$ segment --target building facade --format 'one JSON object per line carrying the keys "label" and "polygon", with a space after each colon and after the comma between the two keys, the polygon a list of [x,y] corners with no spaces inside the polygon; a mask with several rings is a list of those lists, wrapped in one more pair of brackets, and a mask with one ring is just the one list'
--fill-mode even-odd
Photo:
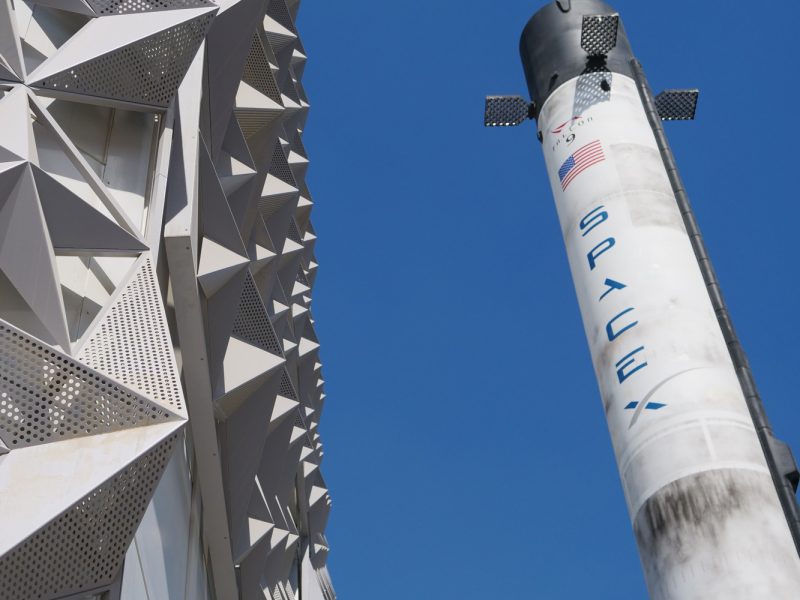
{"label": "building facade", "polygon": [[0,599],[143,600],[332,600],[335,596],[326,568],[328,546],[324,533],[331,501],[319,468],[323,455],[318,428],[324,397],[317,338],[309,306],[316,270],[310,194],[304,180],[308,159],[301,139],[309,105],[301,83],[306,56],[294,24],[300,0],[0,0]]}

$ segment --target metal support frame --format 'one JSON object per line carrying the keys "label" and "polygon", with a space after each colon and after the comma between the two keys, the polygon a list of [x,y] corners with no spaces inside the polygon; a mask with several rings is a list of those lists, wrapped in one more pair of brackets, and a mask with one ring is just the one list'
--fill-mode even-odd
{"label": "metal support frame", "polygon": [[230,534],[228,525],[222,471],[217,444],[210,378],[207,370],[202,366],[208,364],[205,339],[205,328],[195,274],[192,246],[190,236],[173,235],[168,230],[165,234],[166,254],[172,279],[172,289],[175,296],[178,333],[184,357],[184,377],[190,413],[190,425],[197,464],[197,476],[203,501],[203,528],[213,570],[214,587],[218,598],[237,598],[237,588],[230,545]]}

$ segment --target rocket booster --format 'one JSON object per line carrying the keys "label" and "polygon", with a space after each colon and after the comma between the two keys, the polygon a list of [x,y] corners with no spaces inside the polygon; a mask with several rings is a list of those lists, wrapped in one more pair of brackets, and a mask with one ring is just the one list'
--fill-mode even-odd
{"label": "rocket booster", "polygon": [[652,99],[618,18],[609,6],[598,0],[560,0],[541,9],[523,31],[521,51],[544,155],[587,338],[631,520],[651,597],[657,600],[718,599],[735,600],[800,598],[800,560],[787,519],[787,500],[776,485],[774,456],[766,450],[747,400],[703,272],[676,193],[676,180],[647,111]]}

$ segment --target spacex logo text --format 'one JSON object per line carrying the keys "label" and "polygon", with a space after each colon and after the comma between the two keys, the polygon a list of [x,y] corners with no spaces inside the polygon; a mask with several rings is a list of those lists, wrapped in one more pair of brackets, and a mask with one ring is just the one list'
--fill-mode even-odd
{"label": "spacex logo text", "polygon": [[[598,303],[608,302],[609,298],[623,299],[626,294],[627,284],[609,275],[602,267],[602,256],[608,252],[620,251],[615,238],[607,233],[610,214],[602,204],[589,211],[579,222],[578,227],[579,234],[593,245],[587,254],[585,267],[589,270],[590,276],[594,276],[603,281],[602,293],[597,298]],[[635,307],[626,302],[621,302],[621,307],[605,324],[605,335],[608,344],[614,344],[614,356],[619,357],[614,366],[617,382],[622,386],[632,377],[649,366],[645,356],[645,346],[637,343],[630,344],[631,337],[627,334],[639,324]],[[631,426],[637,420],[642,410],[656,410],[664,408],[665,404],[649,401],[649,396],[640,402],[629,402],[624,409],[634,411]]]}

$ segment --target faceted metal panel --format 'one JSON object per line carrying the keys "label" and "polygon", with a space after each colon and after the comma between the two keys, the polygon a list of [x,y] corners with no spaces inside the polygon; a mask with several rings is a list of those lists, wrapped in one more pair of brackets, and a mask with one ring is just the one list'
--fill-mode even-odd
{"label": "faceted metal panel", "polygon": [[484,125],[488,127],[499,126],[515,126],[519,125],[531,116],[529,107],[530,103],[526,101],[520,96],[487,96],[485,102]]}
{"label": "faceted metal panel", "polygon": [[655,101],[657,110],[660,118],[665,121],[680,120],[693,120],[695,117],[699,94],[699,89],[672,89],[663,91],[655,97]]}
{"label": "faceted metal panel", "polygon": [[296,222],[294,218],[291,218],[289,224],[289,229],[287,235],[287,237],[298,244],[302,244],[302,239]]}
{"label": "faceted metal panel", "polygon": [[[174,589],[193,599],[297,598],[302,581],[304,597],[335,599],[326,566],[329,545],[324,535],[331,499],[321,472],[322,446],[318,429],[325,399],[322,367],[310,304],[317,267],[311,193],[304,180],[309,158],[302,139],[309,106],[302,82],[306,54],[295,29],[298,0],[37,0],[33,3],[0,1],[1,77],[17,74],[22,81],[0,95],[0,173],[0,188],[6,236],[0,258],[0,314],[0,363],[0,598],[43,599],[106,594],[122,577],[121,600],[172,596]],[[167,457],[159,453],[186,426],[163,482],[157,483]]]}
{"label": "faceted metal panel", "polygon": [[143,263],[111,308],[81,352],[79,358],[88,365],[141,393],[179,412],[183,411],[183,397],[168,328],[152,264],[148,257]]}
{"label": "faceted metal panel", "polygon": [[277,177],[286,183],[293,186],[297,185],[293,174],[289,165],[281,144],[280,141],[276,141],[269,170],[269,173]]}
{"label": "faceted metal panel", "polygon": [[253,87],[278,104],[282,104],[280,91],[276,82],[265,51],[262,40],[258,33],[254,32],[251,46],[243,72],[242,80]]}
{"label": "faceted metal panel", "polygon": [[283,369],[280,382],[279,393],[283,396],[288,398],[292,400],[297,400],[297,395],[295,391],[289,375],[285,368]]}
{"label": "faceted metal panel", "polygon": [[[110,53],[78,65],[68,70],[35,82],[33,86],[56,91],[89,95],[154,106],[165,107],[174,95],[213,18],[213,14],[206,14],[176,26]],[[119,73],[126,73],[120,78]]]}
{"label": "faceted metal panel", "polygon": [[587,15],[583,17],[581,36],[581,47],[585,50],[588,55],[593,56],[606,55],[616,46],[619,23],[619,15]]}
{"label": "faceted metal panel", "polygon": [[268,5],[267,14],[278,23],[290,31],[296,32],[295,26],[286,4],[285,0],[269,0]]}
{"label": "faceted metal panel", "polygon": [[247,273],[239,306],[239,311],[233,326],[232,334],[243,340],[279,356],[282,355],[281,347],[269,319],[265,317],[267,313],[251,275]]}
{"label": "faceted metal panel", "polygon": [[122,565],[122,561],[136,529],[174,449],[177,435],[173,435],[133,462],[129,466],[61,514],[24,542],[0,558],[0,598],[11,600],[35,600],[57,598],[97,588],[112,581]]}
{"label": "faceted metal panel", "polygon": [[2,368],[0,382],[0,436],[9,448],[13,449],[162,422],[175,418],[175,415],[153,402],[131,391],[66,355],[38,341],[4,322],[0,322],[0,364]]}
{"label": "faceted metal panel", "polygon": [[163,10],[171,10],[185,8],[210,7],[214,5],[208,0],[87,0],[88,4],[98,16],[114,15]]}

